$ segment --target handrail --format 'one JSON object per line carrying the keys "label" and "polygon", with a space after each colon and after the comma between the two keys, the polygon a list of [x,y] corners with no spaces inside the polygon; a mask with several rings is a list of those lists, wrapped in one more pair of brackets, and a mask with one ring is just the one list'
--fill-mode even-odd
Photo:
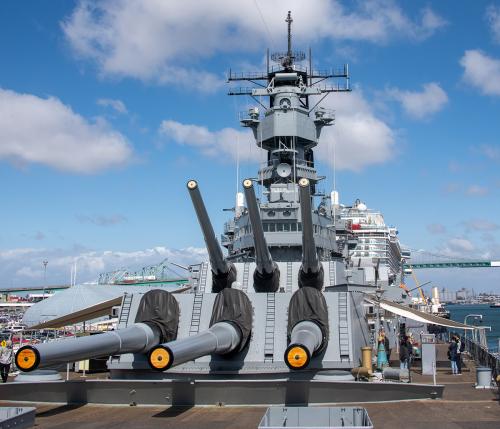
{"label": "handrail", "polygon": [[461,337],[461,341],[465,342],[465,349],[470,355],[476,363],[492,369],[493,379],[496,379],[500,374],[500,357],[490,352],[479,344],[468,338]]}

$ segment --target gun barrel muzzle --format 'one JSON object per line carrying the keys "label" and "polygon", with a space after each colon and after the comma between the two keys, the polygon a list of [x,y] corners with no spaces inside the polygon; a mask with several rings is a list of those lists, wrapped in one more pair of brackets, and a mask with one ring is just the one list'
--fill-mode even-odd
{"label": "gun barrel muzzle", "polygon": [[225,354],[233,351],[240,346],[242,339],[242,333],[233,323],[227,322],[218,322],[208,329],[196,335],[156,346],[149,351],[148,361],[152,369],[163,371],[186,362],[212,353],[219,354]]}
{"label": "gun barrel muzzle", "polygon": [[313,354],[321,347],[323,340],[323,335],[321,329],[315,322],[309,321],[301,321],[293,328],[291,336],[291,341],[285,352],[285,362],[289,368],[294,370],[303,369],[307,367]]}

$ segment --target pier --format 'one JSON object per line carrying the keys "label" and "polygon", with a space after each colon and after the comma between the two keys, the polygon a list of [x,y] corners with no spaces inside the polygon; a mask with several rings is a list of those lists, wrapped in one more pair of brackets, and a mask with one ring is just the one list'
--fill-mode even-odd
{"label": "pier", "polygon": [[[470,355],[465,356],[463,375],[452,376],[446,354],[448,344],[437,344],[437,367],[436,384],[445,386],[442,399],[426,399],[397,402],[364,402],[361,394],[358,402],[339,402],[338,405],[347,406],[359,405],[367,409],[375,428],[380,429],[398,429],[402,427],[414,427],[448,429],[463,428],[496,428],[500,419],[500,400],[498,388],[475,389],[476,366]],[[207,407],[149,406],[109,406],[86,404],[57,404],[37,403],[36,425],[45,428],[71,427],[78,428],[119,427],[123,429],[140,427],[145,428],[212,428],[223,429],[228,428],[255,429],[266,410],[265,406],[250,406],[244,407],[216,404]],[[433,377],[422,375],[419,363],[415,362],[412,368],[412,382],[433,385]],[[89,375],[88,380],[105,380],[107,373]],[[2,406],[12,405],[21,406],[20,402],[0,402]],[[391,363],[394,367],[397,363],[397,358],[393,352]],[[82,380],[79,374],[73,374],[74,380]],[[33,406],[32,402],[21,405]],[[236,427],[234,421],[239,421]]]}

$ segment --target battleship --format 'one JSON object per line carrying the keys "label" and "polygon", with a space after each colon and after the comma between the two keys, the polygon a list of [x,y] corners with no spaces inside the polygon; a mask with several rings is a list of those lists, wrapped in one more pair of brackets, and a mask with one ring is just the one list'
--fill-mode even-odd
{"label": "battleship", "polygon": [[[23,373],[20,380],[2,391],[2,399],[37,401],[119,404],[221,405],[280,404],[296,405],[364,400],[369,401],[433,398],[442,396],[443,386],[411,383],[370,383],[355,381],[350,371],[363,365],[369,371],[374,328],[368,313],[369,305],[381,304],[380,295],[402,297],[399,285],[403,278],[402,252],[393,230],[387,229],[376,213],[369,214],[360,201],[351,207],[340,207],[336,191],[327,196],[317,190],[320,177],[316,168],[315,153],[323,128],[335,124],[334,112],[322,107],[320,102],[330,94],[351,91],[348,66],[321,72],[313,70],[310,50],[306,67],[306,53],[292,49],[292,17],[287,13],[288,43],[286,51],[267,55],[267,71],[260,73],[229,73],[228,80],[253,85],[229,89],[229,95],[249,96],[256,100],[267,99],[241,117],[241,125],[253,131],[257,146],[267,153],[267,162],[259,169],[257,177],[242,180],[243,193],[237,195],[233,218],[226,225],[219,245],[202,196],[204,185],[191,178],[187,180],[186,193],[192,201],[210,260],[189,267],[189,291],[175,295],[165,290],[155,289],[123,294],[116,331],[74,339],[21,347],[14,361]],[[49,381],[52,373],[43,370],[71,362],[105,356],[110,380]],[[391,247],[388,256],[374,258],[370,251],[371,239],[382,240]],[[387,335],[396,331],[394,322]],[[379,322],[391,326],[388,319]]]}

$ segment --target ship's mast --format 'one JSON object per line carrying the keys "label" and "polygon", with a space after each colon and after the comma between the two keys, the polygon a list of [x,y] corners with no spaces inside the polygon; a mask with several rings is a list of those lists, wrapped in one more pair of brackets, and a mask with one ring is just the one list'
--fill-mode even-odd
{"label": "ship's mast", "polygon": [[[267,68],[267,73],[229,73],[229,81],[246,81],[252,83],[254,87],[236,88],[229,90],[229,95],[250,95],[265,111],[265,116],[261,117],[259,108],[253,108],[241,118],[242,125],[252,129],[257,145],[268,152],[266,164],[259,171],[259,181],[270,193],[272,184],[292,184],[296,187],[301,177],[310,180],[313,195],[319,178],[315,169],[313,148],[317,145],[322,127],[334,124],[334,112],[318,106],[329,93],[350,91],[347,64],[340,69],[315,72],[311,69],[311,60],[309,69],[300,64],[306,57],[305,52],[292,50],[292,16],[289,10],[285,20],[287,27],[287,52],[276,52],[271,55],[271,59],[275,64]],[[336,79],[335,84],[330,86],[324,85],[328,79]],[[310,96],[322,97],[316,102],[310,103]],[[261,100],[267,96],[270,104],[265,105]],[[298,193],[293,191],[296,201]],[[343,78],[344,83],[338,81]]]}
{"label": "ship's mast", "polygon": [[288,48],[286,61],[287,62],[282,65],[286,68],[291,67],[293,63],[292,48],[291,22],[292,24],[293,20],[291,17],[291,11],[288,11],[288,14],[286,20],[285,18],[285,22],[287,22],[288,26]]}

